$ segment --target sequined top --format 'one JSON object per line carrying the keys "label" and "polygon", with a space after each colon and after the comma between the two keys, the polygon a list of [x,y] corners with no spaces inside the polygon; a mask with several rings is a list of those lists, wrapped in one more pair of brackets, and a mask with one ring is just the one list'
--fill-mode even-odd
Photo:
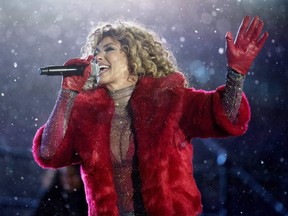
{"label": "sequined top", "polygon": [[229,67],[228,66],[228,71],[226,77],[226,82],[224,94],[223,99],[224,110],[225,110],[229,119],[234,123],[237,121],[237,117],[239,110],[242,98],[243,86],[245,76],[244,76],[233,69]]}
{"label": "sequined top", "polygon": [[131,174],[132,176],[132,169],[134,150],[133,135],[131,129],[131,117],[129,114],[129,100],[135,87],[134,85],[123,89],[118,90],[113,92],[109,92],[109,94],[113,100],[115,105],[115,112],[112,120],[110,138],[110,147],[113,169],[114,180],[118,197],[118,204],[119,210],[121,214],[125,213],[133,212],[133,188]]}

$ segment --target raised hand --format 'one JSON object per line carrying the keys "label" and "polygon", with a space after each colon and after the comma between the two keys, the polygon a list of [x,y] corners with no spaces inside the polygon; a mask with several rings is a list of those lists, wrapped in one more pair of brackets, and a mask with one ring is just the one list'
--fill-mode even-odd
{"label": "raised hand", "polygon": [[246,16],[243,20],[239,28],[235,41],[235,43],[231,32],[227,32],[226,37],[226,54],[228,66],[235,70],[243,75],[247,74],[254,60],[264,45],[266,40],[268,36],[268,32],[266,32],[261,35],[262,30],[264,25],[263,21],[259,19],[256,15],[250,24],[250,17]]}
{"label": "raised hand", "polygon": [[62,82],[62,89],[69,90],[71,90],[79,92],[81,91],[85,83],[89,77],[91,73],[91,64],[90,66],[91,61],[94,57],[91,55],[86,58],[87,59],[76,58],[68,60],[64,65],[65,66],[73,65],[82,66],[86,66],[82,75],[80,76],[73,76],[63,77]]}

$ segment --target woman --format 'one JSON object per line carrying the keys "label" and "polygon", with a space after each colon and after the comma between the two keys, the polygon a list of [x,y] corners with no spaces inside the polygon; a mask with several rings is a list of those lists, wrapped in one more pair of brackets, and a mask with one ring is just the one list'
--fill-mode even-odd
{"label": "woman", "polygon": [[[65,65],[86,65],[83,76],[64,77],[60,93],[55,106],[46,124],[37,131],[33,145],[33,153],[36,161],[43,167],[56,168],[81,163],[82,176],[85,186],[86,197],[89,207],[89,215],[150,215],[154,216],[165,215],[199,215],[202,211],[200,194],[193,177],[193,168],[192,164],[193,148],[189,141],[195,137],[221,137],[241,135],[246,131],[250,115],[250,109],[246,98],[242,92],[244,78],[256,56],[263,46],[268,35],[267,31],[260,37],[264,23],[256,16],[251,23],[249,17],[245,17],[240,27],[235,45],[230,31],[226,36],[228,69],[226,85],[210,92],[196,90],[192,88],[187,88],[184,75],[178,71],[173,56],[163,45],[156,34],[135,23],[123,22],[100,25],[90,34],[84,47],[84,59],[71,59]],[[92,52],[100,69],[95,77],[91,71]]]}

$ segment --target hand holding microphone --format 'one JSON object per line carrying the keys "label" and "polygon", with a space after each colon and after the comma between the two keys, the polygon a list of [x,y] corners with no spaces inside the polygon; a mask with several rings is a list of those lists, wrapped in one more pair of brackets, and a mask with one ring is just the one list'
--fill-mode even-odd
{"label": "hand holding microphone", "polygon": [[82,75],[77,75],[67,76],[63,75],[62,84],[61,83],[62,89],[69,90],[71,90],[79,92],[81,91],[85,83],[91,74],[91,61],[95,58],[91,55],[86,58],[87,59],[83,59],[77,58],[68,60],[64,65],[64,66],[68,68],[71,67],[83,67],[84,69]]}
{"label": "hand holding microphone", "polygon": [[98,74],[99,70],[99,66],[94,62],[93,63],[94,56],[91,55],[84,59],[78,58],[71,59],[66,62],[63,66],[51,66],[40,68],[39,67],[40,75],[54,76],[61,75],[63,76],[62,83],[62,89],[71,90],[79,92],[81,91],[85,83],[89,77],[90,76],[95,76]]}

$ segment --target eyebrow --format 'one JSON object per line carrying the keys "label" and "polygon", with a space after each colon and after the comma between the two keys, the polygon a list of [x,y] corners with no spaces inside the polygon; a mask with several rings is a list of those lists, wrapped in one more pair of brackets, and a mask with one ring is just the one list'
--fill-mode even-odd
{"label": "eyebrow", "polygon": [[112,45],[116,46],[116,44],[111,42],[111,43],[106,44],[102,47],[105,48],[108,46]]}
{"label": "eyebrow", "polygon": [[[116,45],[116,43],[115,45],[112,41],[111,43],[108,43],[103,46],[103,48],[105,48],[111,45],[117,46]],[[100,50],[98,45],[95,50],[98,51]]]}

